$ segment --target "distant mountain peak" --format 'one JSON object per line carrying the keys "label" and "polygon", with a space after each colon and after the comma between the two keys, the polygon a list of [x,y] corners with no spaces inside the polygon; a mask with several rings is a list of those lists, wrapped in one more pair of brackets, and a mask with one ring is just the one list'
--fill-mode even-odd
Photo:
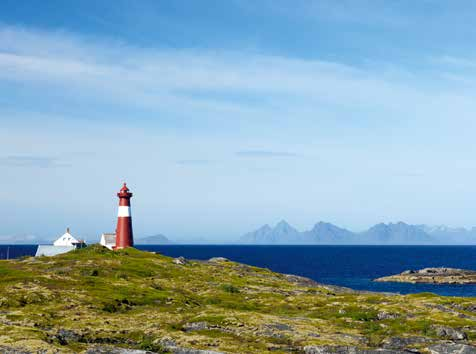
{"label": "distant mountain peak", "polygon": [[286,244],[299,243],[300,232],[297,230],[284,220],[280,220],[272,229],[268,224],[266,224],[256,230],[252,232],[247,233],[240,238],[240,242],[246,243],[259,244]]}
{"label": "distant mountain peak", "polygon": [[272,229],[275,231],[279,231],[288,233],[291,232],[297,232],[297,230],[284,220],[281,220],[281,221],[277,223],[275,227]]}
{"label": "distant mountain peak", "polygon": [[340,228],[335,225],[331,223],[320,221],[313,226],[313,229],[328,228]]}
{"label": "distant mountain peak", "polygon": [[270,231],[273,229],[268,225],[270,224],[266,224],[262,226],[257,230],[267,231],[266,230]]}
{"label": "distant mountain peak", "polygon": [[380,223],[372,227],[366,231],[360,234],[362,243],[373,244],[434,244],[436,240],[426,232],[418,225],[410,225],[401,221],[394,223],[390,222],[389,224]]}
{"label": "distant mountain peak", "polygon": [[329,244],[355,243],[356,241],[355,237],[356,235],[348,230],[339,227],[331,223],[319,221],[313,227],[310,231],[305,232],[307,241],[314,243]]}

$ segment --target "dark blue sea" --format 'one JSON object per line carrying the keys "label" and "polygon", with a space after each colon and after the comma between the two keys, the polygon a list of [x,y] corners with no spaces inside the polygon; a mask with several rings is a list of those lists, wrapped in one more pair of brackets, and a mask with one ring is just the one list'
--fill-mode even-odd
{"label": "dark blue sea", "polygon": [[[476,246],[287,246],[202,245],[137,245],[139,249],[159,252],[165,255],[174,257],[183,256],[190,259],[199,259],[204,260],[213,257],[225,257],[231,260],[256,266],[268,268],[274,271],[308,277],[322,283],[338,285],[360,290],[403,293],[433,292],[440,295],[457,296],[476,296],[476,285],[444,285],[389,283],[376,283],[371,280],[379,277],[399,273],[408,269],[416,269],[441,266],[476,270]],[[27,245],[9,246],[10,258],[34,254],[37,246]],[[0,245],[0,258],[6,258],[7,245]]]}

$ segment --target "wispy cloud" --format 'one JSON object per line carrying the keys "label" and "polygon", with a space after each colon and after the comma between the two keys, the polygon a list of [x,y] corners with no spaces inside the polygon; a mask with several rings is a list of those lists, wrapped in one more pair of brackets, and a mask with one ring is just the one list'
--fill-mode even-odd
{"label": "wispy cloud", "polygon": [[238,151],[237,150],[236,155],[242,157],[253,157],[264,158],[285,157],[298,157],[299,155],[295,153],[289,152],[280,151],[262,150],[241,150],[243,151]]}
{"label": "wispy cloud", "polygon": [[45,168],[49,168],[70,167],[71,165],[60,161],[56,158],[44,156],[35,156],[31,155],[27,156],[23,155],[13,155],[0,158],[0,165],[11,167],[30,167]]}
{"label": "wispy cloud", "polygon": [[[62,96],[73,95],[113,102],[156,109],[197,109],[214,112],[232,111],[244,115],[248,113],[263,116],[277,113],[297,104],[304,110],[316,111],[316,107],[325,104],[338,104],[344,107],[361,106],[374,106],[398,107],[394,99],[404,98],[409,101],[416,101],[422,98],[422,94],[397,77],[389,77],[376,68],[369,69],[320,60],[309,60],[225,51],[143,49],[112,42],[85,42],[80,38],[68,34],[31,31],[8,27],[0,30],[0,78],[34,84],[49,85],[62,90]],[[265,98],[254,101],[253,96]]]}
{"label": "wispy cloud", "polygon": [[467,69],[476,69],[476,60],[474,59],[450,56],[440,56],[442,57],[435,58],[435,61],[442,64],[451,66],[455,68],[460,67],[458,68]]}

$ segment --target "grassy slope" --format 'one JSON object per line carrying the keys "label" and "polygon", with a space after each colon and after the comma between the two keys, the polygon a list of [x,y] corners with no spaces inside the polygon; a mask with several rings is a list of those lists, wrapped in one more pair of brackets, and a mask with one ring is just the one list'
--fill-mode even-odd
{"label": "grassy slope", "polygon": [[[171,258],[132,249],[114,253],[96,245],[54,257],[27,258],[22,260],[0,261],[0,344],[17,347],[53,349],[76,352],[88,348],[86,342],[110,342],[120,346],[160,350],[157,339],[172,338],[181,346],[232,352],[261,353],[270,349],[280,352],[310,344],[340,344],[372,347],[380,345],[385,338],[396,336],[423,336],[434,338],[433,324],[474,328],[474,321],[467,318],[460,318],[448,304],[470,305],[476,298],[441,297],[430,294],[402,296],[388,296],[380,294],[361,294],[335,293],[323,287],[304,287],[291,282],[283,275],[263,269],[231,262],[174,264]],[[83,338],[62,343],[54,336],[61,329],[71,330]],[[186,323],[207,322],[209,329],[185,331]],[[382,311],[399,314],[398,319],[376,320],[377,313]],[[470,342],[476,343],[476,332],[469,330]],[[289,325],[277,329],[274,324]]]}

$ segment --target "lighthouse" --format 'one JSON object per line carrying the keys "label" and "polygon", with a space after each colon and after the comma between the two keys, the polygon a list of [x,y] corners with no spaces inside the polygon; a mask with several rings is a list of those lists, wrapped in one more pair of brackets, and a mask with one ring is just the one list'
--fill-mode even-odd
{"label": "lighthouse", "polygon": [[124,183],[120,191],[117,195],[119,198],[118,219],[116,231],[116,243],[114,249],[116,250],[134,246],[133,245],[133,239],[132,222],[130,204],[130,199],[133,194],[129,190],[126,185],[126,183]]}

